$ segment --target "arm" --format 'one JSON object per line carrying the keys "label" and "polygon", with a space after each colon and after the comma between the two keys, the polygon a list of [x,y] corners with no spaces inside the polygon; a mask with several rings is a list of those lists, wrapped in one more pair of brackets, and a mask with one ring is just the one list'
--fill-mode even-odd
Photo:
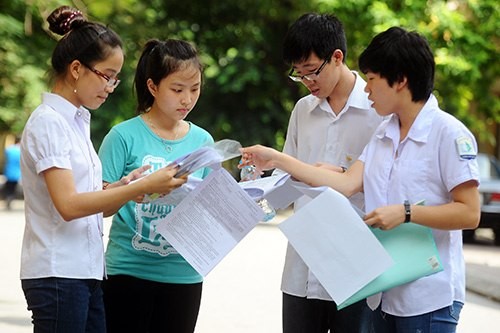
{"label": "arm", "polygon": [[265,170],[277,168],[288,173],[298,180],[312,186],[328,186],[338,191],[348,197],[362,190],[362,179],[364,164],[358,160],[344,173],[339,173],[333,170],[319,166],[315,166],[305,163],[286,154],[282,153],[270,148],[259,145],[250,147],[242,148],[242,162],[241,166],[255,164],[258,170]]}
{"label": "arm", "polygon": [[338,172],[342,173],[347,171],[347,168],[334,165],[327,163],[322,162],[318,162],[314,164],[314,166],[323,168],[337,172]]}
{"label": "arm", "polygon": [[63,218],[67,221],[101,212],[109,212],[118,210],[126,202],[146,193],[168,193],[186,182],[186,178],[174,178],[177,168],[163,168],[145,177],[140,181],[124,186],[115,187],[102,191],[79,193],[76,190],[72,171],[68,169],[51,168],[42,172],[48,187],[49,194],[56,208]]}
{"label": "arm", "polygon": [[[126,176],[123,177],[118,181],[110,183],[103,181],[103,190],[115,188],[120,186],[127,185],[131,182],[135,180],[139,179],[143,177],[143,173],[152,167],[149,165],[144,165],[134,170]],[[103,213],[105,217],[111,216],[117,212],[121,207],[121,205],[117,207],[108,207]],[[144,198],[144,194],[141,194],[132,200],[140,204]]]}
{"label": "arm", "polygon": [[[437,229],[448,230],[468,229],[477,227],[480,216],[480,205],[479,194],[476,181],[471,180],[457,186],[451,190],[452,202],[437,206],[433,206],[411,205],[411,221],[426,226]],[[405,212],[402,202],[401,204],[382,207],[376,209],[365,216],[365,222],[373,227],[385,230],[391,229],[403,223],[405,219]]]}

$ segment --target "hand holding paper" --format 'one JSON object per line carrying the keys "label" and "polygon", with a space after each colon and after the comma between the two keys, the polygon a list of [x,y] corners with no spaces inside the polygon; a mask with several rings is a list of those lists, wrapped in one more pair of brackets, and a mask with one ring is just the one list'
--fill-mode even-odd
{"label": "hand holding paper", "polygon": [[167,194],[179,187],[187,181],[187,177],[179,178],[175,178],[174,176],[178,169],[174,166],[167,166],[169,167],[162,168],[146,176],[139,178],[134,181],[130,182],[130,184],[141,182],[141,184],[145,189],[142,193],[150,191],[154,193],[159,193],[158,196],[161,194]]}
{"label": "hand holding paper", "polygon": [[[212,169],[216,169],[220,168],[221,163],[225,161],[240,155],[241,144],[235,140],[224,139],[216,142],[212,145],[205,146],[198,149],[177,159],[168,166],[177,168],[177,172],[174,176],[175,178],[186,176],[204,167],[211,167]],[[177,204],[199,183],[196,179],[188,178],[188,182],[179,189],[174,191],[172,200],[166,199],[166,201],[172,204]],[[156,200],[162,199],[162,195],[158,192],[154,192],[146,196],[143,200],[143,202],[150,202]]]}
{"label": "hand holding paper", "polygon": [[240,155],[241,144],[235,140],[224,139],[214,143],[213,145],[202,147],[195,151],[179,158],[170,164],[179,166],[179,170],[175,176],[178,177],[185,174],[189,174],[203,167],[214,167],[225,161]]}

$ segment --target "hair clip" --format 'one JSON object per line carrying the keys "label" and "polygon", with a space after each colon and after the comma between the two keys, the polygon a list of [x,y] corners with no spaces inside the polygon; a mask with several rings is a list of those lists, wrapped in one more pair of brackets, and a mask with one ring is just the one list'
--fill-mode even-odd
{"label": "hair clip", "polygon": [[65,19],[63,23],[62,24],[63,27],[67,28],[69,25],[73,20],[75,18],[79,16],[82,16],[83,18],[82,12],[79,10],[75,10],[77,11],[73,11],[69,17]]}

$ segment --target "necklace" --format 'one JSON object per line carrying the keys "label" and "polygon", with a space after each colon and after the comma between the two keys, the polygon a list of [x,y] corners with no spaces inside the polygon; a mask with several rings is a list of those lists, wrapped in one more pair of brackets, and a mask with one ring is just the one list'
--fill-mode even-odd
{"label": "necklace", "polygon": [[149,113],[147,113],[147,122],[150,127],[154,133],[155,134],[160,138],[162,142],[165,146],[167,153],[171,153],[173,150],[173,148],[169,141],[173,141],[177,140],[181,121],[177,122],[174,133],[174,135],[173,139],[166,139],[161,136],[157,128],[153,123],[151,120],[151,117]]}

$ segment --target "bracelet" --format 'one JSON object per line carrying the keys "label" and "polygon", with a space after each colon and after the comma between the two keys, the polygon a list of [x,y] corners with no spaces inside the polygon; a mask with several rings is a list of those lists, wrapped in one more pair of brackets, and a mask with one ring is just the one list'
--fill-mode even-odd
{"label": "bracelet", "polygon": [[405,200],[404,203],[405,215],[405,219],[404,223],[406,223],[410,222],[411,218],[411,211],[410,204],[408,200]]}
{"label": "bracelet", "polygon": [[107,188],[110,184],[111,183],[107,183],[107,182],[103,184],[102,190],[106,190]]}

